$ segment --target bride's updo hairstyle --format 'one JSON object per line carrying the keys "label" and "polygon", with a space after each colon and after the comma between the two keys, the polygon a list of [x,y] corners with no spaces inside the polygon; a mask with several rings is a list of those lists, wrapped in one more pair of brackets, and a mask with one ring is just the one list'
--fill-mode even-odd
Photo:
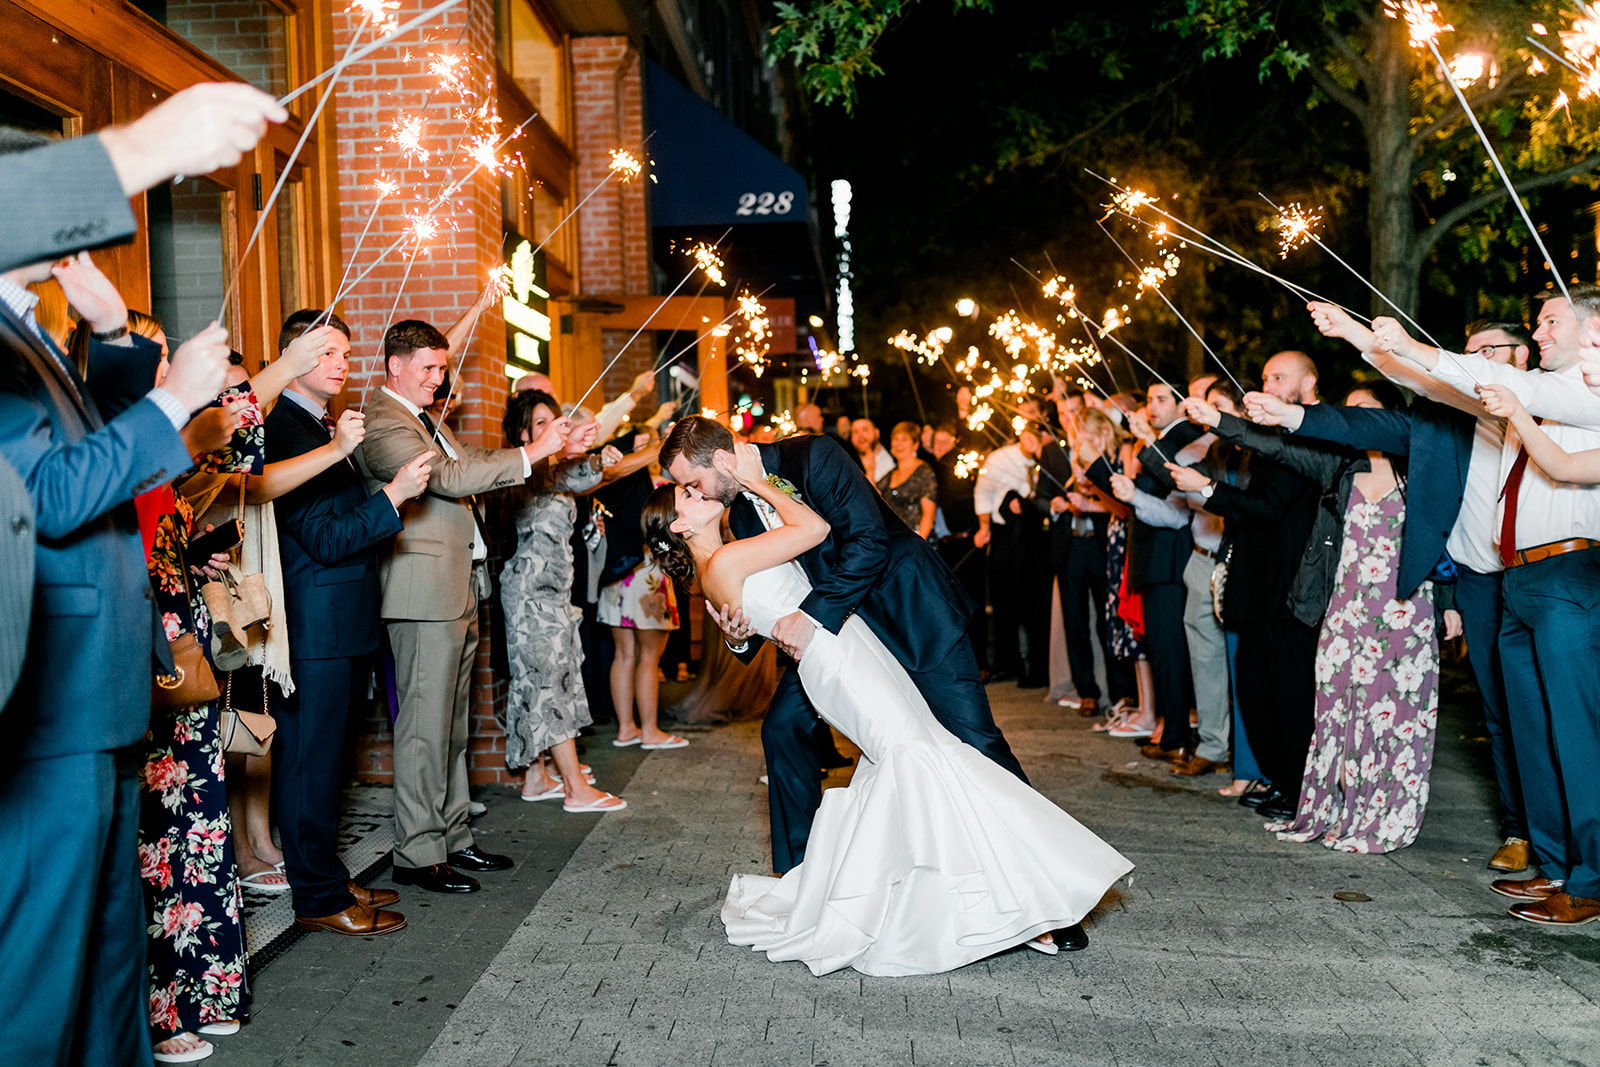
{"label": "bride's updo hairstyle", "polygon": [[668,576],[681,583],[688,583],[695,573],[694,559],[686,539],[671,529],[671,525],[679,518],[675,503],[676,484],[667,482],[654,490],[642,510],[642,530],[645,543],[656,562]]}

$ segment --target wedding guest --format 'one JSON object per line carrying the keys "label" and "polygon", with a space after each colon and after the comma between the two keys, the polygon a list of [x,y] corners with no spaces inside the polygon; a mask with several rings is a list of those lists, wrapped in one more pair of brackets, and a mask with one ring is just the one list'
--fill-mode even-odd
{"label": "wedding guest", "polygon": [[794,421],[796,432],[818,434],[824,433],[824,422],[822,409],[814,403],[806,403],[797,408],[794,415]]}
{"label": "wedding guest", "polygon": [[[973,542],[979,528],[973,500],[976,463],[964,464],[960,447],[961,429],[955,422],[946,422],[935,428],[933,451],[935,455],[936,501],[935,542],[940,557],[975,604],[986,603],[986,556]],[[988,621],[985,611],[976,610],[968,620],[968,636],[982,676],[987,678],[989,672]]]}
{"label": "wedding guest", "polygon": [[[1036,571],[1046,558],[1044,532],[1038,512],[1024,507],[1021,502],[1034,494],[1038,456],[1047,435],[1040,423],[1029,423],[1019,434],[1017,440],[994,450],[986,460],[974,483],[974,505],[980,527],[973,544],[988,551],[989,594],[994,630],[994,655],[989,682],[1017,679],[1020,688],[1042,688],[1048,686],[1048,584],[1040,581]],[[1022,640],[1027,642],[1027,656],[1023,655]]]}
{"label": "wedding guest", "polygon": [[[572,494],[598,486],[604,465],[621,457],[614,448],[587,455],[599,425],[590,422],[585,433],[573,433],[559,459],[543,462],[526,485],[514,493],[518,546],[501,571],[501,603],[505,618],[510,681],[503,712],[496,711],[507,740],[507,764],[513,773],[523,769],[522,800],[562,799],[567,812],[600,812],[623,810],[627,801],[593,787],[579,762],[574,739],[591,721],[581,670],[584,653],[580,638],[581,611],[571,603],[572,561],[568,546],[577,509]],[[560,403],[548,393],[532,390],[517,393],[508,403],[503,422],[506,441],[528,445],[561,415]],[[560,778],[550,776],[539,756],[549,751],[560,772]]]}
{"label": "wedding guest", "polygon": [[870,480],[875,484],[889,474],[895,467],[895,460],[888,450],[881,445],[879,429],[873,421],[867,418],[860,418],[851,422],[849,439],[858,461]]}
{"label": "wedding guest", "polygon": [[474,574],[489,552],[469,498],[475,494],[522,484],[538,462],[564,448],[567,420],[557,419],[534,444],[520,448],[492,450],[463,444],[424,415],[449,361],[450,349],[464,343],[475,318],[499,296],[492,284],[447,336],[419,319],[392,324],[384,338],[386,383],[373,394],[366,413],[366,437],[356,454],[370,493],[384,487],[421,454],[435,450],[428,491],[399,508],[404,528],[381,567],[382,613],[394,655],[400,710],[395,725],[395,819],[394,882],[444,893],[476,892],[481,885],[466,872],[510,870],[513,860],[478,849],[468,824],[467,719],[477,644],[479,590],[488,584]]}
{"label": "wedding guest", "polygon": [[937,481],[931,468],[918,455],[918,427],[909,421],[896,424],[892,432],[890,451],[896,467],[877,481],[877,489],[897,515],[925,541],[932,535],[936,507]]}

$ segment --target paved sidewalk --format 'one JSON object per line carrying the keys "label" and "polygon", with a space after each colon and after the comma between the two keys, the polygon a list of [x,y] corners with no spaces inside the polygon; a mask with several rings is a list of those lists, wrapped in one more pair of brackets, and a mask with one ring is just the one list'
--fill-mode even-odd
{"label": "paved sidewalk", "polygon": [[[387,939],[308,938],[268,970],[256,987],[254,1021],[236,1038],[222,1040],[217,1062],[464,1065],[525,1064],[1084,1064],[1131,1065],[1600,1063],[1600,938],[1590,930],[1550,931],[1508,918],[1482,864],[1496,843],[1481,732],[1454,706],[1444,714],[1429,813],[1419,844],[1390,857],[1351,856],[1274,840],[1253,816],[1214,792],[1220,777],[1186,782],[1011,685],[992,689],[998,719],[1038,786],[1139,864],[1091,920],[1089,950],[1050,958],[1020,949],[948,975],[908,979],[867,978],[850,971],[816,979],[799,963],[777,964],[725,942],[717,912],[731,872],[764,870],[769,861],[758,730],[751,724],[694,733],[690,750],[648,754],[627,783],[628,813],[575,817],[493,793],[483,843],[530,857],[513,877],[470,899],[406,897],[413,928]],[[590,746],[602,783],[614,789],[627,765],[603,766],[613,750],[602,740]],[[488,827],[511,814],[517,827],[496,838]],[[1346,903],[1335,892],[1371,898]]]}

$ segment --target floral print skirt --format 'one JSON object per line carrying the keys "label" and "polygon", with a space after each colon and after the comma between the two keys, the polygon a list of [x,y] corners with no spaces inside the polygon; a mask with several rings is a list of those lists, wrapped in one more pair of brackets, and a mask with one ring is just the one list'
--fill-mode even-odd
{"label": "floral print skirt", "polygon": [[1404,501],[1397,489],[1374,503],[1361,500],[1357,491],[1347,512],[1334,593],[1322,627],[1315,664],[1317,694],[1314,732],[1294,821],[1267,823],[1280,839],[1304,842],[1319,840],[1328,848],[1355,853],[1383,853],[1410,845],[1418,835],[1429,794],[1429,780],[1437,721],[1437,645],[1431,583],[1425,582],[1411,599],[1397,597],[1397,556],[1404,525]]}
{"label": "floral print skirt", "polygon": [[673,582],[648,558],[633,571],[618,581],[601,589],[597,608],[598,620],[606,626],[647,630],[675,630],[680,623]]}
{"label": "floral print skirt", "polygon": [[153,1040],[158,1042],[209,1023],[241,1018],[247,954],[224,779],[225,765],[217,703],[209,703],[174,711],[154,709],[142,777],[142,802],[139,851],[148,925],[149,1013]]}

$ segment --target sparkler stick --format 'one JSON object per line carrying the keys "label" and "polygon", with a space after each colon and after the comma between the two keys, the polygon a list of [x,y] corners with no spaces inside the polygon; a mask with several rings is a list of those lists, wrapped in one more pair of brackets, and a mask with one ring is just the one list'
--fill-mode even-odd
{"label": "sparkler stick", "polygon": [[[1315,244],[1359,280],[1374,294],[1430,341],[1434,347],[1443,347],[1409,314],[1393,301],[1367,278],[1320,240],[1308,222],[1297,231]],[[1280,214],[1280,219],[1286,217],[1286,213],[1264,194],[1258,192],[1260,198]]]}
{"label": "sparkler stick", "polygon": [[[383,333],[386,334],[388,326],[392,321],[397,311],[399,302],[417,257],[414,255],[407,258],[407,266],[400,285],[397,290],[395,300],[386,322]],[[366,400],[372,384],[377,375],[369,375],[364,384],[358,408],[364,410]],[[382,341],[380,336],[378,356],[380,364],[382,363]]]}
{"label": "sparkler stick", "polygon": [[1525,40],[1565,67],[1581,77],[1585,76],[1585,72],[1564,57],[1533,37],[1525,35]]}
{"label": "sparkler stick", "polygon": [[[620,149],[614,149],[610,152],[612,159],[606,175],[566,216],[562,218],[538,246],[534,249],[534,254],[542,249],[565,224],[577,214],[588,201],[615,176],[623,174],[623,183],[628,182],[642,171],[642,164],[632,154]],[[646,144],[653,135],[653,132],[644,139]]]}
{"label": "sparkler stick", "polygon": [[444,12],[460,4],[463,0],[445,0],[359,50],[349,52],[336,64],[279,98],[278,102],[282,107],[328,78],[338,78],[349,65],[362,59],[411,30],[425,24]]}
{"label": "sparkler stick", "polygon": [[1549,253],[1517,191],[1460,87],[1455,80],[1437,47],[1437,36],[1455,27],[1440,22],[1437,3],[1432,0],[1385,0],[1389,16],[1402,19],[1406,22],[1412,47],[1426,46],[1434,58],[1442,76],[1449,85],[1473,128],[1525,225],[1535,245],[1547,264],[1563,296],[1570,303],[1570,294],[1554,259]]}
{"label": "sparkler stick", "polygon": [[[655,317],[697,272],[703,269],[709,277],[720,285],[725,283],[721,273],[721,262],[715,253],[715,245],[709,246],[701,244],[693,252],[697,261],[696,265],[652,311],[645,321],[624,344],[602,370],[600,374],[576,402],[575,407],[581,407],[583,402],[601,383],[608,372]],[[717,241],[717,246],[732,231],[730,226]]]}
{"label": "sparkler stick", "polygon": [[[1241,396],[1247,391],[1233,374],[1231,370],[1181,312],[1175,306],[1158,285],[1151,286],[1166,305],[1178,318],[1203,349],[1224,372],[1230,380],[1239,390]],[[1103,233],[1134,267],[1137,272],[1141,269],[1138,263],[1115,238],[1101,220],[1096,220]]]}

